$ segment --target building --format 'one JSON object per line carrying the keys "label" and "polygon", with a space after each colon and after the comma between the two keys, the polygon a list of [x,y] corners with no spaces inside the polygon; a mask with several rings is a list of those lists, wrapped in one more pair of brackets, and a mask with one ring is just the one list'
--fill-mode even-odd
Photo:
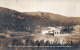
{"label": "building", "polygon": [[58,35],[62,34],[62,27],[45,27],[47,28],[43,28],[42,27],[41,32],[43,35],[48,34],[55,36],[60,36]]}

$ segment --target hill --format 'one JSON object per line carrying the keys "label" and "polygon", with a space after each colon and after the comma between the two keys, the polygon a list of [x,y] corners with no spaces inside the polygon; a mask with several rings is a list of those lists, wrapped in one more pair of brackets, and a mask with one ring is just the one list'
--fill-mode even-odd
{"label": "hill", "polygon": [[38,26],[42,27],[53,26],[67,26],[65,27],[70,26],[71,26],[79,24],[80,20],[79,21],[80,18],[78,17],[67,17],[60,15],[51,13],[43,12],[20,12],[6,8],[0,7],[0,32],[2,33],[6,33],[7,30],[15,31],[19,31],[23,32],[21,31],[26,32],[30,32],[30,33],[35,31],[33,30],[40,28]]}

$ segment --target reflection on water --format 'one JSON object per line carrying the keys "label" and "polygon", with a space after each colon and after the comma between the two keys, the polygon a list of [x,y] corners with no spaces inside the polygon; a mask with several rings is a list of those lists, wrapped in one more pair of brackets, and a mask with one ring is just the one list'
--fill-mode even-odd
{"label": "reflection on water", "polygon": [[1,49],[0,47],[0,50],[80,50],[80,48],[78,47],[8,47]]}

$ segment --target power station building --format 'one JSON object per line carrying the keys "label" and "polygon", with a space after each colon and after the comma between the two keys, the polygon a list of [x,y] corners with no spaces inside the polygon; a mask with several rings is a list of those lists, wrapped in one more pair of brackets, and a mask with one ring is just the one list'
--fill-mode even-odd
{"label": "power station building", "polygon": [[41,29],[41,32],[43,35],[48,34],[55,36],[60,36],[58,35],[62,34],[62,27],[48,27]]}

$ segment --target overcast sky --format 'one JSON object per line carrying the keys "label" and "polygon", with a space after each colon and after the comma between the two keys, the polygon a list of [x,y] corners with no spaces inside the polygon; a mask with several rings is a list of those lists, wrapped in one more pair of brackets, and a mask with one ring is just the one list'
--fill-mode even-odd
{"label": "overcast sky", "polygon": [[67,16],[69,16],[80,17],[80,0],[0,0],[0,6],[12,9],[22,12],[30,12],[34,11],[32,12],[40,11],[45,12],[49,12],[62,15]]}

